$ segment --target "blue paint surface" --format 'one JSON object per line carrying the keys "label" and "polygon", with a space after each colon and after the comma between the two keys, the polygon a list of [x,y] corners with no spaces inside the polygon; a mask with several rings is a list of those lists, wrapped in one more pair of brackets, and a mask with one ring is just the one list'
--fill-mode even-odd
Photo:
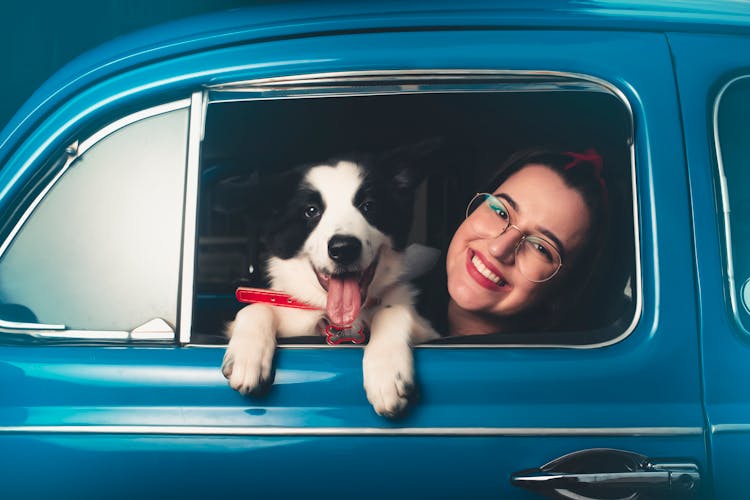
{"label": "blue paint surface", "polygon": [[[4,346],[0,348],[0,489],[6,498],[37,498],[72,490],[84,497],[183,497],[202,498],[226,495],[360,497],[537,498],[510,485],[509,475],[579,449],[601,447],[629,449],[653,457],[681,457],[700,465],[705,498],[742,498],[750,494],[740,480],[750,464],[750,402],[743,381],[750,379],[747,335],[733,319],[723,275],[720,203],[716,192],[711,113],[717,90],[730,77],[749,72],[748,14],[740,2],[701,2],[673,8],[671,2],[523,2],[494,9],[483,3],[386,4],[300,5],[295,11],[271,7],[228,12],[159,27],[115,41],[77,60],[46,83],[0,134],[0,214],[8,214],[25,184],[87,124],[107,122],[131,110],[186,97],[207,85],[286,75],[383,69],[480,69],[541,70],[587,75],[608,82],[628,100],[635,122],[634,143],[642,309],[631,334],[619,342],[595,349],[531,348],[416,348],[420,400],[405,418],[391,422],[374,414],[362,391],[361,348],[284,348],[278,352],[275,385],[264,398],[243,397],[231,390],[219,371],[224,350],[207,347]],[[433,428],[495,429],[491,437],[430,435]],[[340,429],[343,435],[284,435],[284,429]],[[275,429],[276,436],[241,435],[233,429]],[[361,429],[410,430],[411,436],[368,434]],[[642,429],[682,429],[678,434],[639,434]],[[82,432],[48,432],[56,426],[80,426]],[[102,430],[112,426],[129,431],[118,434]],[[202,435],[194,429],[210,429],[217,435]],[[623,436],[610,429],[633,429]]]}

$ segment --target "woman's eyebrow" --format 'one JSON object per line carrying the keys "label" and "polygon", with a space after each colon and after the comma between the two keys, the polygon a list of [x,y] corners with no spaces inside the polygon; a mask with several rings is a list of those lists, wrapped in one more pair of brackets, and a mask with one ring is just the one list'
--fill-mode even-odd
{"label": "woman's eyebrow", "polygon": [[492,195],[496,197],[504,199],[514,210],[514,211],[519,212],[518,206],[514,199],[507,194],[505,193],[499,193]]}
{"label": "woman's eyebrow", "polygon": [[[557,247],[560,254],[561,258],[564,256],[565,250],[559,238],[551,231],[545,228],[541,227],[537,227],[537,231],[545,236],[554,243]],[[520,214],[521,212],[518,207],[517,203],[512,197],[505,193],[498,193],[493,195],[498,198],[501,198],[509,204],[514,211]]]}

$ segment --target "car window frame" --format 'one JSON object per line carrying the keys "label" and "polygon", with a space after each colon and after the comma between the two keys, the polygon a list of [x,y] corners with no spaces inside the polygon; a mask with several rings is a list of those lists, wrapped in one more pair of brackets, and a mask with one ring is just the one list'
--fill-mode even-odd
{"label": "car window frame", "polygon": [[[635,296],[633,314],[622,331],[605,340],[584,344],[564,343],[568,332],[556,335],[552,341],[549,334],[537,336],[525,343],[516,335],[513,340],[491,343],[491,335],[469,342],[421,344],[415,347],[436,349],[447,348],[529,348],[533,349],[554,348],[591,349],[613,345],[627,338],[636,329],[643,312],[642,260],[640,245],[640,226],[638,208],[638,188],[635,159],[635,122],[633,108],[625,94],[614,83],[586,74],[550,70],[426,69],[422,70],[379,70],[314,73],[255,79],[206,86],[200,106],[201,118],[204,127],[208,105],[212,103],[240,101],[336,97],[344,98],[367,95],[405,94],[431,92],[482,92],[575,90],[606,93],[615,97],[625,108],[629,122],[628,143],[630,162],[634,255],[635,261],[631,287]],[[192,242],[189,246],[186,235],[185,260],[181,301],[182,309],[178,319],[179,343],[193,347],[225,347],[225,345],[191,343],[197,239],[197,193],[188,195],[196,201],[190,222],[186,217],[185,224],[191,226]],[[194,188],[199,190],[198,180],[199,160],[193,157],[193,163],[188,164],[188,178],[194,180]],[[326,347],[319,344],[289,342],[278,346],[282,348],[307,349]],[[190,144],[190,149],[200,155],[200,148]],[[357,345],[345,345],[336,347],[361,348]],[[193,266],[186,265],[192,259]],[[574,335],[581,332],[569,332]]]}

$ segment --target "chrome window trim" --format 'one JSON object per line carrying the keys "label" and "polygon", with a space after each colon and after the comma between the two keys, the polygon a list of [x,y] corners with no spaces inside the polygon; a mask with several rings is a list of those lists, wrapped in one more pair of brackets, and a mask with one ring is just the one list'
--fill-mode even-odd
{"label": "chrome window trim", "polygon": [[713,124],[714,146],[717,162],[717,169],[719,177],[722,216],[724,228],[726,259],[726,281],[729,287],[730,304],[734,321],[743,331],[747,332],[747,328],[743,325],[739,315],[739,300],[737,296],[735,279],[732,237],[730,214],[730,202],[727,181],[720,143],[718,116],[722,98],[728,89],[735,83],[744,79],[750,79],[750,75],[744,75],[733,78],[720,88],[714,101],[712,120]]}
{"label": "chrome window trim", "polygon": [[78,149],[78,156],[82,155],[89,149],[104,138],[121,129],[138,121],[155,116],[180,109],[186,108],[190,105],[190,100],[186,98],[180,100],[155,106],[133,113],[114,122],[106,126],[93,134],[81,143]]}
{"label": "chrome window trim", "polygon": [[195,265],[195,260],[197,241],[197,231],[200,165],[201,143],[204,133],[205,118],[207,107],[207,96],[205,91],[197,91],[192,94],[190,101],[190,118],[188,136],[188,150],[184,201],[183,224],[183,240],[181,262],[178,321],[178,333],[180,343],[188,343],[191,335],[194,293]]}
{"label": "chrome window trim", "polygon": [[[87,151],[96,144],[113,133],[127,126],[144,119],[180,109],[187,108],[191,102],[188,98],[147,108],[118,119],[99,130],[81,142],[76,141],[66,149],[67,160],[57,173],[30,204],[24,212],[6,238],[0,246],[0,260],[26,222],[46,196],[76,161]],[[0,329],[38,338],[81,340],[131,340],[139,337],[128,332],[120,331],[68,330],[65,325],[53,325],[22,323],[0,320]],[[158,336],[153,336],[148,340],[174,340],[174,335],[168,339]]]}
{"label": "chrome window trim", "polygon": [[58,331],[66,329],[65,325],[55,324],[48,324],[30,323],[16,322],[0,319],[0,331],[7,330],[35,330],[33,331],[43,330],[47,331],[51,330]]}
{"label": "chrome window trim", "polygon": [[265,427],[227,426],[111,425],[81,425],[43,426],[0,426],[0,434],[99,434],[176,435],[231,436],[359,436],[485,437],[623,437],[654,436],[672,437],[677,436],[702,436],[704,430],[700,427],[614,427],[608,428],[582,427],[578,428],[534,427],[526,428],[504,427],[414,427],[392,428],[366,427]]}
{"label": "chrome window trim", "polygon": [[[625,94],[615,85],[603,79],[579,73],[539,70],[502,70],[436,69],[432,70],[381,70],[317,73],[266,78],[216,85],[207,87],[206,105],[219,102],[290,99],[441,92],[446,93],[525,91],[532,92],[555,91],[596,91],[610,94],[626,107],[629,124],[628,142],[630,158],[635,268],[633,288],[635,295],[635,307],[631,321],[622,333],[611,339],[593,344],[578,345],[558,344],[477,344],[420,345],[414,347],[431,349],[520,348],[539,349],[546,348],[593,349],[613,345],[627,338],[635,329],[642,315],[643,301],[642,276],[635,152],[635,135],[633,109]],[[190,333],[180,328],[180,341],[192,347],[227,347],[224,345],[190,344]],[[305,344],[283,344],[279,348],[310,349],[320,349],[326,346]],[[389,82],[398,84],[385,91],[381,91]],[[435,82],[450,86],[436,87]],[[363,348],[360,346],[336,346],[340,347]],[[459,85],[472,85],[463,88]]]}

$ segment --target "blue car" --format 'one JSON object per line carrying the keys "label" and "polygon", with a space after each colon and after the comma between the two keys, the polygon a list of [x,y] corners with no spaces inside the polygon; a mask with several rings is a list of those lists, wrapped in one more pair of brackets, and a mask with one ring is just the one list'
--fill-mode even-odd
{"label": "blue car", "polygon": [[[40,87],[0,134],[0,498],[221,498],[230,495],[260,498],[705,498],[750,499],[750,389],[750,300],[750,7],[742,2],[617,2],[607,1],[435,2],[270,5],[217,13],[160,26],[112,42],[75,60]],[[594,145],[603,156],[620,238],[596,302],[581,313],[579,326],[561,331],[443,339],[414,348],[420,398],[401,419],[385,419],[374,412],[362,390],[362,346],[325,346],[316,337],[292,339],[277,349],[274,387],[264,396],[244,396],[230,388],[220,370],[226,345],[225,325],[242,305],[233,298],[236,287],[256,284],[259,253],[253,215],[224,204],[221,189],[229,181],[348,151],[376,151],[438,135],[453,146],[443,169],[429,176],[418,192],[411,242],[444,250],[476,179],[512,151],[540,144]],[[415,281],[418,286],[442,266],[438,263]]]}

